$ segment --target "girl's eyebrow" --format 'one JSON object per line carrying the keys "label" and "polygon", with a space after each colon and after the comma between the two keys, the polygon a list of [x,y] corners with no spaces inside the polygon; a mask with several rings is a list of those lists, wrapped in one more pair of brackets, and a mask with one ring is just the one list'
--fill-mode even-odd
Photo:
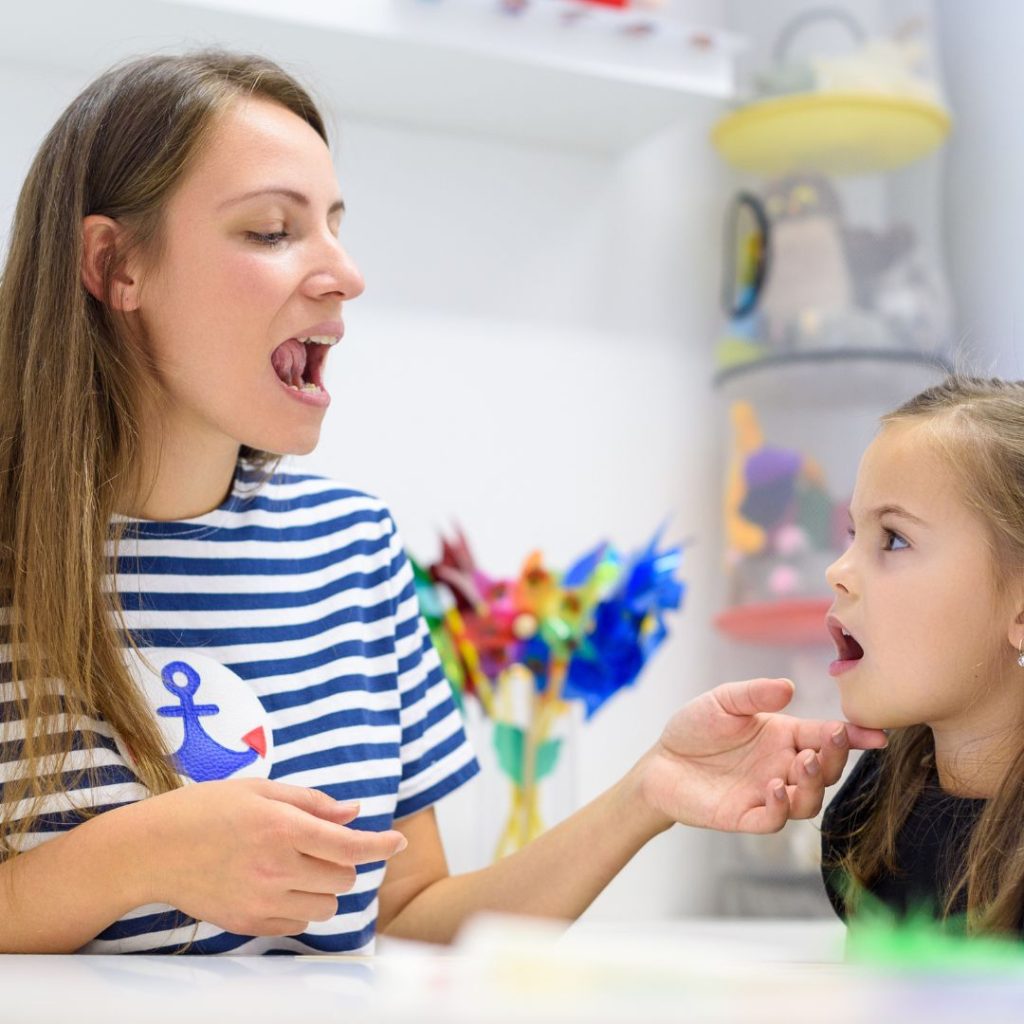
{"label": "girl's eyebrow", "polygon": [[[275,194],[282,195],[301,205],[307,207],[311,205],[308,197],[302,193],[286,187],[271,186],[257,189],[225,201],[218,206],[218,210],[254,197],[265,194]],[[328,215],[345,211],[345,202],[339,198],[332,203],[328,210]]]}
{"label": "girl's eyebrow", "polygon": [[[868,513],[868,518],[879,520],[887,515],[899,517],[921,526],[926,527],[927,523],[922,519],[897,504],[888,503],[877,507]],[[853,516],[852,509],[848,509],[848,515],[851,522],[853,522]]]}

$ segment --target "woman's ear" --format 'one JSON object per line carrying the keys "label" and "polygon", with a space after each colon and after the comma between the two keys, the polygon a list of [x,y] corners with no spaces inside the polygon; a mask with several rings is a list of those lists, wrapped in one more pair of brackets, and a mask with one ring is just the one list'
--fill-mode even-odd
{"label": "woman's ear", "polygon": [[[84,286],[100,302],[104,302],[103,287],[103,270],[107,262],[116,257],[117,247],[122,231],[121,227],[114,218],[93,214],[83,218],[83,253],[81,275]],[[127,271],[122,271],[113,278],[111,299],[114,307],[123,312],[138,310],[138,283]]]}

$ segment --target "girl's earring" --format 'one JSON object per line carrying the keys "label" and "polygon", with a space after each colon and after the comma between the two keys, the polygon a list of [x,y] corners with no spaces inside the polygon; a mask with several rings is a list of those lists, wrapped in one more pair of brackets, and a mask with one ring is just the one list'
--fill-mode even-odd
{"label": "girl's earring", "polygon": [[1024,638],[1021,639],[1018,650],[1018,660],[1017,658],[1018,665],[1024,668]]}

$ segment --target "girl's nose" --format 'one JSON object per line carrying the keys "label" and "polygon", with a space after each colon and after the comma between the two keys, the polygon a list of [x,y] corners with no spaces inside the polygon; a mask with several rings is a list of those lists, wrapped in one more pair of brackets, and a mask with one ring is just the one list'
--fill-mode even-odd
{"label": "girl's nose", "polygon": [[850,570],[849,561],[849,552],[845,551],[825,570],[825,577],[829,587],[838,592],[849,593]]}

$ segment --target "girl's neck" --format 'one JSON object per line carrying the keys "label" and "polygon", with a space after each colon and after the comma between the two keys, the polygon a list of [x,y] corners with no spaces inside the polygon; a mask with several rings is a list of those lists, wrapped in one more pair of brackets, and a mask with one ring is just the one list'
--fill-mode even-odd
{"label": "girl's neck", "polygon": [[940,786],[944,792],[960,797],[988,799],[994,796],[1013,760],[1020,751],[1020,727],[1008,729],[1003,725],[982,734],[977,732],[967,735],[963,730],[932,727],[935,750],[935,760]]}

